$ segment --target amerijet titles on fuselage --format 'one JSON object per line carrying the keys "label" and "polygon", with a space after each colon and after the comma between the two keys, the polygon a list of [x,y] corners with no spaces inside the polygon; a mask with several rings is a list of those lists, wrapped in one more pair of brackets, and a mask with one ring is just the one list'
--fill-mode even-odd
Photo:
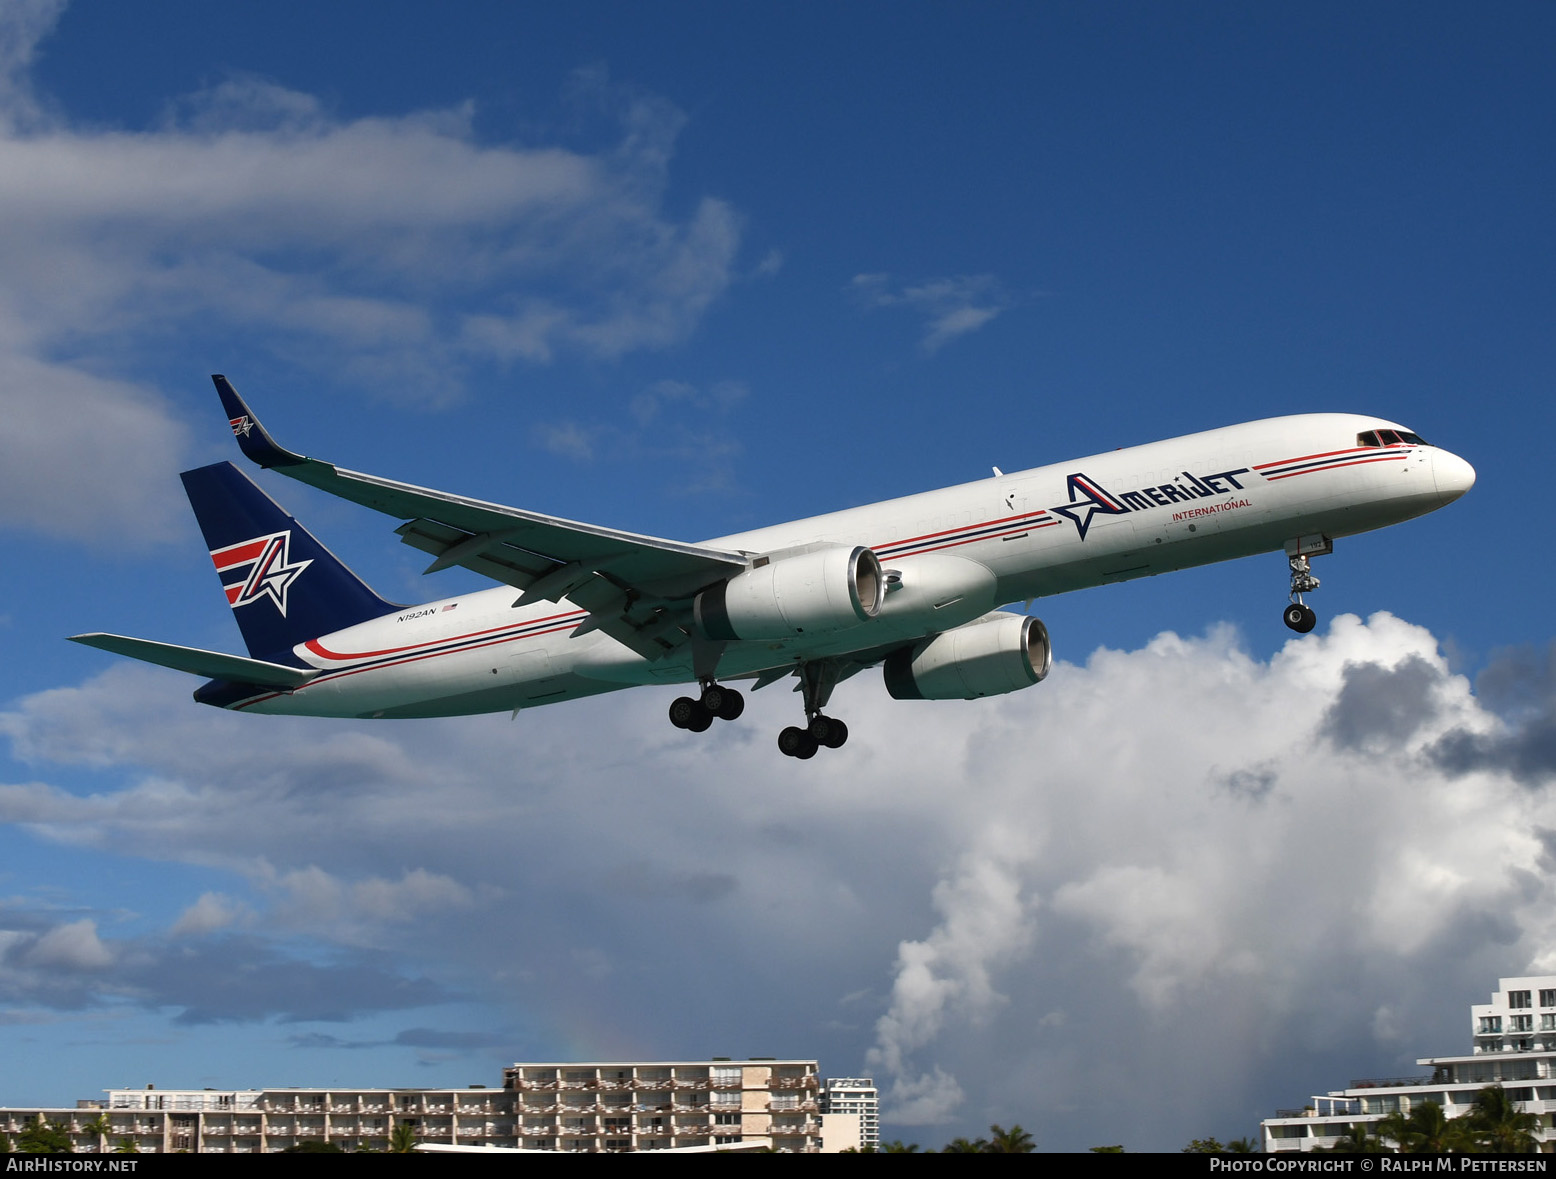
{"label": "amerijet titles on fuselage", "polygon": [[823,712],[838,682],[878,664],[895,699],[977,698],[1029,687],[1045,678],[1052,658],[1047,630],[1036,617],[1001,612],[1000,605],[1264,552],[1285,551],[1290,579],[1284,622],[1304,634],[1317,620],[1303,596],[1319,587],[1309,561],[1346,537],[1423,515],[1461,497],[1475,482],[1470,464],[1395,424],[1356,414],[1311,414],[1253,422],[993,478],[694,544],[652,538],[460,497],[338,468],[279,447],[224,377],[214,379],[241,451],[257,464],[400,519],[401,540],[432,555],[429,573],[460,564],[500,584],[493,589],[407,607],[380,598],[233,465],[223,462],[183,473],[182,479],[249,652],[245,657],[102,633],[73,636],[78,642],[210,678],[194,695],[202,703],[249,712],[369,718],[430,717],[522,709],[644,684],[698,684],[670,706],[670,721],[693,732],[742,715],[744,700],[734,681],[761,687],[794,675],[803,694],[805,724],[783,729],[779,749],[800,759],[845,742],[847,726]]}
{"label": "amerijet titles on fuselage", "polygon": [[[1117,515],[1132,511],[1146,511],[1158,506],[1165,507],[1175,503],[1190,503],[1198,499],[1223,495],[1232,490],[1241,491],[1243,487],[1236,477],[1248,474],[1248,468],[1239,468],[1198,478],[1186,471],[1180,473],[1181,482],[1172,481],[1153,487],[1111,495],[1083,473],[1070,474],[1067,479],[1070,502],[1051,509],[1074,523],[1083,541],[1093,515],[1097,513]],[[1210,510],[1227,510],[1240,506],[1248,506],[1248,501],[1233,500]]]}

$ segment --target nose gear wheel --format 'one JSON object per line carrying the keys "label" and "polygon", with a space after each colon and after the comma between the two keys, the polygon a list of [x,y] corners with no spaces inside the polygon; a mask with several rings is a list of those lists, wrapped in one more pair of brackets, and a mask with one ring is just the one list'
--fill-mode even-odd
{"label": "nose gear wheel", "polygon": [[1320,580],[1312,575],[1309,559],[1306,555],[1297,554],[1289,556],[1290,576],[1290,603],[1283,612],[1283,620],[1286,626],[1297,633],[1306,634],[1313,630],[1317,621],[1316,613],[1303,602],[1303,595],[1317,590],[1320,585]]}

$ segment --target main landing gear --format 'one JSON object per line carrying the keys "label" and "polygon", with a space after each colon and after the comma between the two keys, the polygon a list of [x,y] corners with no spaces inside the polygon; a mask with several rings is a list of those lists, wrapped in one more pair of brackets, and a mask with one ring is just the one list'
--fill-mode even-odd
{"label": "main landing gear", "polygon": [[813,757],[821,747],[838,748],[846,742],[848,735],[847,725],[840,720],[817,713],[805,727],[790,726],[783,729],[778,738],[779,750],[786,755],[803,760]]}
{"label": "main landing gear", "polygon": [[804,760],[813,757],[821,747],[840,748],[848,739],[848,726],[839,719],[824,716],[821,712],[838,680],[838,668],[833,661],[818,661],[802,664],[799,669],[807,722],[804,727],[790,726],[782,730],[778,738],[778,747],[784,755]]}
{"label": "main landing gear", "polygon": [[[839,678],[839,668],[835,661],[825,660],[802,664],[797,670],[805,703],[806,725],[783,728],[778,738],[779,749],[785,755],[803,760],[811,758],[822,748],[839,748],[848,740],[849,731],[846,723],[821,713]],[[715,719],[736,720],[744,711],[744,697],[738,690],[705,678],[700,697],[680,696],[669,706],[669,720],[678,728],[696,732],[707,731]]]}
{"label": "main landing gear", "polygon": [[1305,634],[1313,630],[1317,621],[1316,613],[1303,602],[1303,595],[1319,589],[1320,581],[1312,575],[1308,555],[1300,551],[1289,554],[1290,578],[1290,603],[1283,612],[1283,620],[1288,628],[1298,633]]}
{"label": "main landing gear", "polygon": [[673,701],[669,709],[669,719],[676,727],[696,732],[706,731],[716,719],[732,721],[742,715],[745,706],[743,694],[735,689],[710,681],[705,682],[700,698],[680,697]]}

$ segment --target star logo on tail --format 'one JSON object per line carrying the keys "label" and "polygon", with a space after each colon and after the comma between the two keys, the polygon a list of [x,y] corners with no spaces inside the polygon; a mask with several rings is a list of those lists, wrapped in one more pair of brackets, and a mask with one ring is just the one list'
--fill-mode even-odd
{"label": "star logo on tail", "polygon": [[287,611],[287,598],[290,587],[312,563],[311,558],[294,563],[290,559],[291,531],[287,530],[211,551],[213,562],[223,581],[228,600],[234,610],[268,597],[284,617]]}

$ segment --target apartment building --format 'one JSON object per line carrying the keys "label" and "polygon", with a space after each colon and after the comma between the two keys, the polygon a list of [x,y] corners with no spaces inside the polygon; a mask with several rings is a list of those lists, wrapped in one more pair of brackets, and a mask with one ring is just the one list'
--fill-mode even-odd
{"label": "apartment building", "polygon": [[610,1152],[721,1145],[804,1153],[821,1151],[818,1067],[815,1061],[757,1059],[708,1061],[515,1064],[505,1070],[502,1088],[273,1088],[241,1090],[108,1089],[105,1099],[82,1101],[69,1108],[0,1109],[0,1128],[14,1136],[39,1117],[66,1130],[78,1152],[114,1151],[127,1138],[139,1152],[257,1153],[278,1151],[314,1139],[349,1149],[384,1149],[396,1124],[409,1124],[423,1143],[554,1151]]}
{"label": "apartment building", "polygon": [[856,1147],[860,1149],[880,1147],[879,1094],[872,1078],[851,1077],[847,1078],[828,1078],[823,1082],[821,1104],[829,1152],[834,1135],[831,1126],[832,1119],[838,1119],[838,1131],[846,1136],[848,1132],[842,1119],[849,1115],[857,1116],[858,1122]]}
{"label": "apartment building", "polygon": [[1470,1055],[1421,1058],[1416,1063],[1429,1071],[1417,1076],[1353,1080],[1347,1088],[1313,1096],[1304,1108],[1281,1110],[1261,1124],[1265,1152],[1309,1151],[1330,1146],[1355,1123],[1375,1122],[1394,1112],[1409,1113],[1414,1104],[1438,1102],[1450,1119],[1467,1114],[1480,1088],[1500,1083],[1522,1111],[1538,1116],[1540,1127],[1536,1135],[1540,1152],[1556,1153],[1556,979],[1555,975],[1503,978],[1489,1003],[1470,1006]]}
{"label": "apartment building", "polygon": [[663,1149],[667,1147],[735,1145],[814,1154],[822,1149],[817,1062],[759,1059],[746,1061],[612,1062],[518,1064],[504,1070],[504,1089],[513,1095],[517,1143],[529,1149],[603,1151]]}

